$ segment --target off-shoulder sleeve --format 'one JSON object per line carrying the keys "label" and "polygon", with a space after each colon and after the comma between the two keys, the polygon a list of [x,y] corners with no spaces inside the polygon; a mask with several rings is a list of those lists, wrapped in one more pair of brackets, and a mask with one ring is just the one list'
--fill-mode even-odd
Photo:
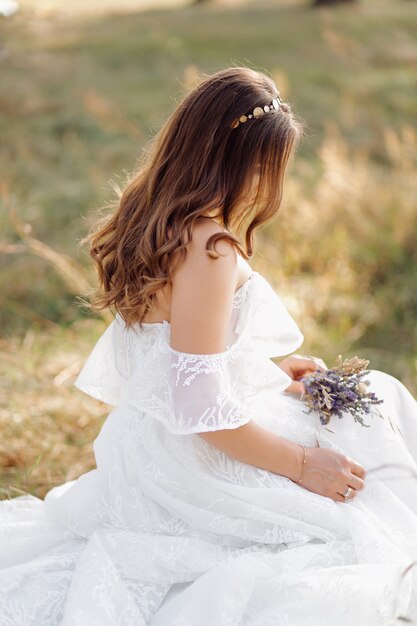
{"label": "off-shoulder sleeve", "polygon": [[264,277],[258,274],[257,280],[253,281],[250,297],[250,305],[244,309],[238,319],[235,331],[239,333],[246,332],[250,334],[259,352],[270,358],[287,355],[296,350],[302,345],[304,337],[295,321],[292,317],[278,294]]}
{"label": "off-shoulder sleeve", "polygon": [[196,354],[183,352],[172,349],[169,343],[170,331],[168,325],[164,325],[161,332],[145,358],[141,359],[129,380],[126,392],[127,403],[137,410],[162,423],[171,433],[180,435],[219,430],[236,428],[248,422],[254,417],[253,406],[255,398],[259,399],[259,395],[272,389],[277,392],[290,384],[291,380],[278,366],[255,350],[247,336],[243,335],[229,348],[223,352],[212,354]]}
{"label": "off-shoulder sleeve", "polygon": [[89,354],[73,384],[86,394],[111,405],[118,405],[122,398],[122,387],[128,375],[127,364],[127,356],[124,345],[123,336],[125,330],[120,320],[116,318],[109,325],[99,338]]}

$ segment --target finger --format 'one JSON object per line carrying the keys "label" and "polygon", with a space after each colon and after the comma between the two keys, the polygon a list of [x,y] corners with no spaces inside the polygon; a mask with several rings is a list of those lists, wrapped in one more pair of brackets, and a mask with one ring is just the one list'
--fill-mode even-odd
{"label": "finger", "polygon": [[317,357],[311,356],[307,357],[303,357],[304,361],[306,367],[312,371],[325,371],[328,369],[326,365],[323,360]]}
{"label": "finger", "polygon": [[365,468],[351,459],[350,458],[351,467],[350,465],[350,470],[352,474],[354,474],[362,479],[364,479],[366,475],[366,471]]}
{"label": "finger", "polygon": [[318,370],[319,369],[321,371],[325,371],[328,369],[325,363],[321,358],[313,356],[312,356],[310,357],[309,357],[315,364]]}
{"label": "finger", "polygon": [[315,358],[313,357],[302,355],[293,355],[289,358],[293,359],[293,366],[296,367],[300,367],[311,366],[315,364]]}
{"label": "finger", "polygon": [[363,480],[354,474],[351,474],[351,476],[348,480],[348,485],[355,489],[356,491],[360,491],[364,488],[365,484],[364,480]]}
{"label": "finger", "polygon": [[300,358],[292,364],[292,369],[295,374],[302,376],[309,372],[313,372],[317,371],[318,367],[317,363],[311,359],[307,358]]}

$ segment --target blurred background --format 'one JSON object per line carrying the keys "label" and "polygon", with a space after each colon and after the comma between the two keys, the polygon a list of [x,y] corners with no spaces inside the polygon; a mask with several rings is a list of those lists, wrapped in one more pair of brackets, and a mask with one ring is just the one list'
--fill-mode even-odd
{"label": "blurred background", "polygon": [[368,358],[372,367],[393,374],[417,394],[417,175],[417,2],[410,0],[361,0],[340,2],[304,0],[126,0],[22,1],[0,0],[0,204],[1,391],[0,406],[0,499],[28,492],[41,497],[54,485],[72,479],[95,466],[92,443],[111,407],[85,396],[72,385],[83,362],[112,317],[88,315],[78,300],[96,280],[86,251],[79,244],[100,208],[113,199],[112,181],[122,186],[144,146],[203,72],[210,73],[231,65],[244,65],[271,73],[283,97],[305,122],[306,134],[290,167],[279,217],[256,234],[256,253],[251,266],[264,274],[281,296],[306,337],[300,353],[320,355],[331,366],[338,354]]}

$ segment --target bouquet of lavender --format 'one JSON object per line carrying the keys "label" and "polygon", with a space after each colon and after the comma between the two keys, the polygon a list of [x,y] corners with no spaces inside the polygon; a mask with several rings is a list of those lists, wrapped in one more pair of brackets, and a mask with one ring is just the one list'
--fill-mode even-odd
{"label": "bouquet of lavender", "polygon": [[319,413],[321,424],[327,425],[332,415],[342,417],[344,412],[350,413],[356,421],[360,422],[364,426],[370,426],[363,422],[362,414],[369,414],[371,405],[382,403],[373,392],[368,391],[369,381],[363,380],[364,376],[369,373],[368,367],[369,361],[355,357],[343,360],[340,354],[336,360],[334,367],[324,372],[318,371],[302,378],[305,389],[302,398],[309,408],[308,414],[315,410]]}

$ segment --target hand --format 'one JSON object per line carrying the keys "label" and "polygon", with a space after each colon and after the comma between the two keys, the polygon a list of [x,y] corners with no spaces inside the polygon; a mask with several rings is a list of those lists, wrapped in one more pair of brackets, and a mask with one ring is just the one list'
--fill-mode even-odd
{"label": "hand", "polygon": [[[328,497],[336,501],[345,502],[352,499],[364,488],[365,484],[366,471],[362,465],[356,462],[344,453],[325,448],[315,447],[306,447],[306,463],[303,462],[304,456],[303,450],[300,455],[301,459],[300,469],[304,464],[301,485],[308,490],[323,496]],[[349,485],[353,490],[348,497],[344,497],[343,495]]]}
{"label": "hand", "polygon": [[293,381],[284,391],[301,395],[305,390],[304,384],[299,380],[304,376],[313,373],[318,370],[320,371],[324,371],[328,369],[323,360],[317,357],[297,355],[292,355],[284,359],[279,363],[279,367],[290,376]]}

